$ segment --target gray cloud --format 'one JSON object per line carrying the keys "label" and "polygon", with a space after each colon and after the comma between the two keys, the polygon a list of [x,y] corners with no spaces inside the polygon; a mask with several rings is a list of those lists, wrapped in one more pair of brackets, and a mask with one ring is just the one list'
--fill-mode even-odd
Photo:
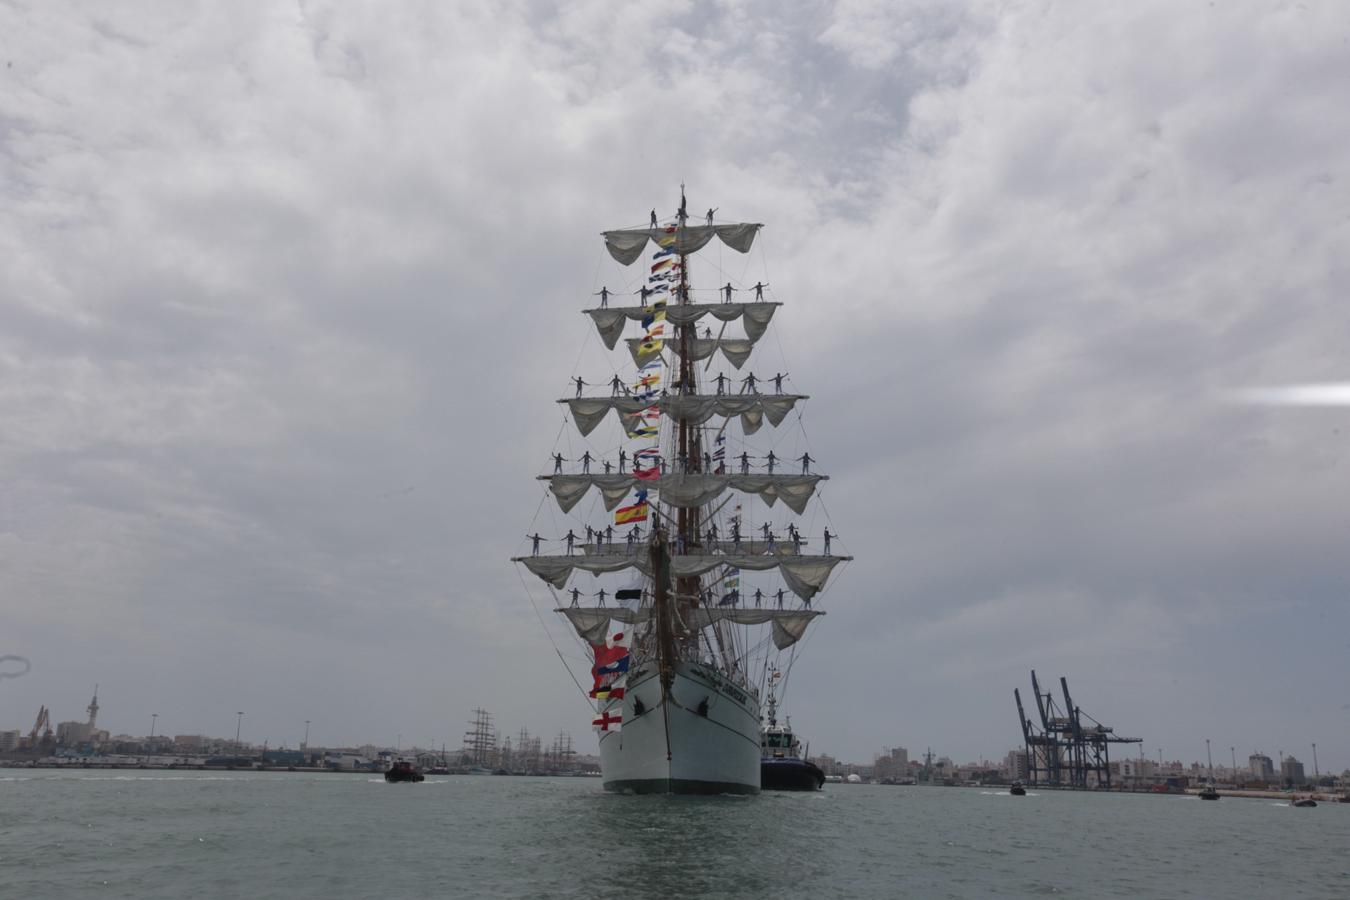
{"label": "gray cloud", "polygon": [[[97,680],[111,728],[142,732],[152,710],[170,731],[224,733],[242,708],[248,737],[296,741],[307,718],[315,740],[457,740],[470,706],[494,708],[504,729],[585,732],[585,715],[506,556],[517,550],[541,495],[534,480],[563,423],[552,402],[571,372],[606,377],[615,367],[577,311],[600,284],[632,290],[635,277],[607,260],[595,232],[672,209],[681,178],[694,204],[769,224],[750,259],[709,250],[695,260],[697,278],[769,281],[786,303],[758,357],[816,398],[778,452],[806,446],[832,474],[823,505],[857,560],[842,575],[792,677],[789,709],[816,749],[856,758],[893,743],[969,756],[1001,754],[1016,741],[1010,694],[1030,667],[1068,676],[1089,712],[1182,758],[1200,758],[1204,740],[1295,752],[1314,739],[1328,765],[1350,766],[1337,688],[1345,682],[1345,429],[1333,410],[1244,408],[1225,399],[1235,388],[1344,380],[1347,121],[1341,112],[1350,21],[1338,5],[1255,3],[1060,8],[1049,4],[628,5],[508,4],[411,9],[315,3],[88,12],[46,4],[0,9],[0,28],[18,37],[0,74],[0,250],[0,583],[11,611],[7,647],[34,659],[35,671],[0,694],[0,718],[22,724],[41,703],[74,718]],[[546,507],[541,530],[568,527]],[[564,430],[564,456],[584,444]],[[566,655],[565,630],[544,616]]]}

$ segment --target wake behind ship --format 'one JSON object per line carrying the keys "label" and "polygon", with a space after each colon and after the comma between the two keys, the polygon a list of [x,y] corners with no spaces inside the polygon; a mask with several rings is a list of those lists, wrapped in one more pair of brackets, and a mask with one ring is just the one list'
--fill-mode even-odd
{"label": "wake behind ship", "polygon": [[[573,376],[574,395],[559,400],[587,444],[578,458],[568,459],[555,446],[549,474],[540,475],[563,514],[572,514],[589,495],[588,516],[548,542],[536,531],[528,536],[530,553],[513,559],[550,585],[560,612],[590,649],[603,784],[609,790],[641,793],[758,793],[761,786],[761,695],[778,653],[793,646],[822,612],[811,605],[836,566],[852,558],[830,551],[837,534],[804,535],[793,520],[753,522],[740,500],[756,494],[771,511],[801,515],[825,476],[814,472],[808,448],[785,456],[784,436],[774,430],[808,397],[784,390],[785,372],[760,378],[744,367],[781,303],[763,298],[767,284],[694,287],[691,256],[714,240],[740,254],[748,253],[762,225],[749,223],[715,224],[714,209],[701,224],[690,223],[682,190],[678,214],[663,224],[652,210],[649,226],[603,232],[610,257],[625,268],[649,254],[631,305],[609,304],[618,295],[602,285],[599,305],[586,310],[607,349],[614,350],[629,323],[640,324],[640,335],[626,339],[628,374],[593,382]],[[617,420],[616,441],[594,432],[612,413]],[[597,582],[581,590],[582,572]],[[771,427],[766,439],[757,436],[766,420]]]}

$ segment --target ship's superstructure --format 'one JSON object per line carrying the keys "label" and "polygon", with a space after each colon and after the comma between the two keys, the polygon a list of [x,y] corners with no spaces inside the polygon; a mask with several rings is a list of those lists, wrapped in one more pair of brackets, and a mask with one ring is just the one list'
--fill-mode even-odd
{"label": "ship's superstructure", "polygon": [[[832,551],[830,529],[807,538],[792,520],[785,527],[766,521],[752,529],[741,504],[758,497],[769,509],[801,514],[826,476],[813,471],[809,450],[787,458],[778,436],[757,446],[750,442],[766,422],[775,430],[807,397],[784,389],[785,373],[761,377],[744,367],[781,303],[764,297],[765,284],[694,287],[691,256],[715,240],[739,254],[749,253],[761,224],[714,224],[714,209],[701,224],[688,220],[682,189],[679,213],[663,224],[652,211],[650,226],[603,232],[609,255],[625,268],[649,254],[633,305],[608,302],[616,294],[602,286],[599,305],[586,310],[607,349],[614,350],[630,324],[641,330],[624,342],[633,377],[614,376],[600,385],[575,376],[573,394],[560,400],[582,438],[588,438],[613,413],[621,429],[618,446],[588,443],[579,459],[555,451],[543,480],[562,513],[604,514],[607,521],[573,525],[553,541],[529,534],[529,554],[514,559],[566,597],[557,608],[591,649],[603,778],[610,790],[671,793],[756,793],[760,788],[760,698],[771,655],[793,646],[822,612],[811,605],[836,566],[851,558]],[[575,583],[589,573],[600,589],[583,590]],[[742,573],[774,582],[742,587]],[[714,361],[733,367],[710,377]]]}

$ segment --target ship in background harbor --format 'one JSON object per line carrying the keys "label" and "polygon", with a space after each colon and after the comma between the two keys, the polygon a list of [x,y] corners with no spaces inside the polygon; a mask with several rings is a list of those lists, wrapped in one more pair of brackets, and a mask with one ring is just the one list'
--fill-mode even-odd
{"label": "ship in background harbor", "polygon": [[[579,459],[567,459],[555,448],[548,474],[540,476],[563,513],[579,515],[549,547],[536,530],[518,562],[563,595],[556,608],[590,649],[602,775],[606,790],[641,793],[757,793],[761,788],[761,696],[779,659],[823,612],[812,605],[836,566],[852,558],[832,551],[830,530],[806,537],[795,523],[752,522],[740,501],[754,494],[774,513],[803,514],[822,480],[805,445],[800,456],[786,454],[779,426],[807,397],[784,389],[785,372],[762,378],[744,368],[781,303],[763,298],[766,284],[695,287],[692,255],[714,241],[745,255],[763,226],[751,223],[715,224],[713,209],[702,223],[689,221],[682,187],[679,213],[662,223],[652,211],[649,226],[602,233],[612,258],[625,268],[647,257],[633,305],[610,305],[611,291],[602,286],[599,305],[586,310],[606,347],[614,351],[630,322],[641,331],[625,340],[626,356],[602,386],[574,376],[575,394],[559,401],[584,439],[613,414],[619,426],[614,441],[591,437]],[[599,580],[588,592],[575,586],[581,572]],[[705,269],[720,281],[726,274],[711,262]]]}

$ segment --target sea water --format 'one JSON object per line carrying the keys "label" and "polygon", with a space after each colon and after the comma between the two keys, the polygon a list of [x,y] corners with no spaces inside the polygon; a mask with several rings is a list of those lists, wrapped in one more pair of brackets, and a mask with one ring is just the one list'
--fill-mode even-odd
{"label": "sea water", "polygon": [[0,898],[553,898],[725,897],[742,898],[1194,897],[1199,898],[1350,897],[1350,804],[1297,809],[1269,800],[1036,791],[1014,798],[1003,789],[829,785],[821,793],[699,798],[610,795],[595,778],[431,777],[421,784],[389,784],[365,774],[64,771],[0,769]]}

